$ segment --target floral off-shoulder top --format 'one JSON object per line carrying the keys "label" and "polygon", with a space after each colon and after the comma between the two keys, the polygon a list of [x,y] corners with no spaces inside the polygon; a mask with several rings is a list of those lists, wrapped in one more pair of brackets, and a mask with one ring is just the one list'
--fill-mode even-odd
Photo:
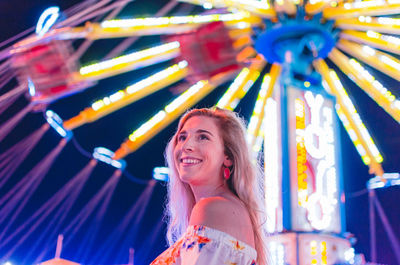
{"label": "floral off-shoulder top", "polygon": [[232,236],[221,231],[204,226],[198,225],[188,227],[184,235],[165,251],[154,260],[150,265],[234,265],[256,265],[257,252],[254,248],[236,239]]}

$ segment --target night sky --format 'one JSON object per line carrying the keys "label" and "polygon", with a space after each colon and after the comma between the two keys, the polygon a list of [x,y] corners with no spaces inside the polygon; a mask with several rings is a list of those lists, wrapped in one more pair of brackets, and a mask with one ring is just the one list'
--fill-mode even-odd
{"label": "night sky", "polygon": [[[18,219],[19,224],[29,216],[90,161],[85,152],[91,153],[95,147],[102,146],[115,151],[126,137],[143,122],[151,117],[175,96],[171,88],[166,88],[154,94],[101,119],[74,130],[74,141],[70,141],[58,157],[38,189],[29,202],[28,207]],[[143,181],[150,180],[155,166],[164,166],[164,148],[177,126],[175,122],[134,153],[126,157],[128,174],[123,175],[118,184],[92,249],[87,251],[87,255],[94,256],[132,205],[136,202],[146,186],[130,180],[136,178]],[[369,246],[368,195],[362,192],[369,178],[368,169],[362,162],[342,125],[340,126],[342,168],[345,186],[347,231],[353,234],[357,240],[355,244],[356,252],[365,254],[368,260],[370,256]],[[161,220],[166,189],[164,184],[157,183],[141,220],[132,219],[133,231],[129,231],[129,242],[121,242],[117,249],[123,253],[120,257],[105,259],[104,264],[128,263],[128,245],[133,245],[136,251],[135,264],[147,264],[159,254],[167,246],[164,239],[165,227]],[[383,167],[386,172],[400,172],[400,125],[384,111],[350,80],[341,75],[342,81],[384,158]],[[63,120],[69,119],[96,100],[105,96],[171,64],[167,62],[99,81],[97,85],[77,94],[59,100],[48,107],[58,113]],[[18,0],[8,1],[2,0],[0,4],[1,42],[35,25],[42,11],[52,5],[59,5],[62,11],[80,1],[51,1],[47,0],[29,1]],[[8,184],[0,190],[1,197],[47,154],[59,143],[60,137],[53,130],[49,130],[14,175]],[[110,177],[114,173],[114,169],[107,165],[99,163],[86,184],[69,218],[89,201]],[[377,195],[394,230],[397,238],[400,239],[400,207],[398,201],[400,194],[399,186],[376,191]],[[23,138],[40,127],[44,122],[42,112],[28,114],[4,141],[0,143],[1,152],[16,144]],[[378,261],[384,264],[396,264],[394,255],[381,221],[377,219]],[[152,15],[164,5],[165,1],[139,1],[130,4],[128,8],[121,13],[120,17]],[[82,65],[102,59],[121,39],[96,41],[81,59]],[[64,249],[61,257],[78,262],[84,262],[76,255],[79,251],[79,242],[84,241],[85,231],[89,231],[91,226],[89,219],[82,229]],[[248,120],[257,94],[257,82],[239,105],[237,111]],[[10,261],[21,265],[30,247],[40,235],[40,231],[28,238],[27,242],[17,249]],[[225,85],[218,88],[198,104],[197,107],[212,106],[224,92]],[[10,109],[0,115],[1,124],[28,103],[22,96]],[[374,70],[378,79],[398,97],[399,83]],[[157,37],[143,37],[127,50],[138,50],[160,41]],[[45,248],[49,249],[44,259],[50,259],[54,254],[56,240],[54,236],[48,243],[44,240],[38,248],[36,256]],[[34,261],[27,257],[24,264],[28,264]],[[180,12],[188,12],[190,8],[181,8]],[[11,85],[2,90],[0,95],[12,87]],[[81,41],[74,41],[75,48]],[[1,248],[0,256],[5,254]],[[69,235],[64,235],[66,241]]]}

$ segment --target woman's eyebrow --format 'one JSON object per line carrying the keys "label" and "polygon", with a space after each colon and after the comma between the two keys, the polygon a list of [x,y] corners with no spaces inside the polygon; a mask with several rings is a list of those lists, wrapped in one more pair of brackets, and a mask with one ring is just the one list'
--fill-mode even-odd
{"label": "woman's eyebrow", "polygon": [[208,131],[203,129],[199,129],[198,131],[197,129],[197,133],[206,133],[212,136],[214,135],[212,133]]}

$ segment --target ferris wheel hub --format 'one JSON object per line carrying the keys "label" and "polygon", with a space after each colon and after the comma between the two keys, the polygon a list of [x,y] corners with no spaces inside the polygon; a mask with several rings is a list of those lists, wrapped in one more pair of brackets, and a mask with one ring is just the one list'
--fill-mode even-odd
{"label": "ferris wheel hub", "polygon": [[335,33],[331,30],[331,23],[321,24],[319,20],[308,20],[299,21],[295,19],[291,19],[275,25],[259,35],[255,43],[255,47],[258,52],[264,55],[267,61],[273,63],[294,63],[301,61],[309,63],[318,58],[326,58],[335,45]]}

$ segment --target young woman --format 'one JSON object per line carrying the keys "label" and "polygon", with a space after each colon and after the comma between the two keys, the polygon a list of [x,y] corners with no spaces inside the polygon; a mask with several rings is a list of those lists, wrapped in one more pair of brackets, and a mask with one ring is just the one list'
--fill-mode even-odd
{"label": "young woman", "polygon": [[166,153],[167,162],[170,169],[167,210],[168,224],[167,238],[171,246],[150,264],[155,265],[161,264],[192,265],[214,265],[226,264],[249,265],[253,264],[266,265],[266,251],[264,245],[264,232],[262,227],[264,222],[262,193],[258,169],[251,163],[249,150],[245,138],[245,130],[243,122],[236,114],[230,111],[214,108],[212,109],[195,109],[188,112],[181,118],[177,131],[167,146]]}

